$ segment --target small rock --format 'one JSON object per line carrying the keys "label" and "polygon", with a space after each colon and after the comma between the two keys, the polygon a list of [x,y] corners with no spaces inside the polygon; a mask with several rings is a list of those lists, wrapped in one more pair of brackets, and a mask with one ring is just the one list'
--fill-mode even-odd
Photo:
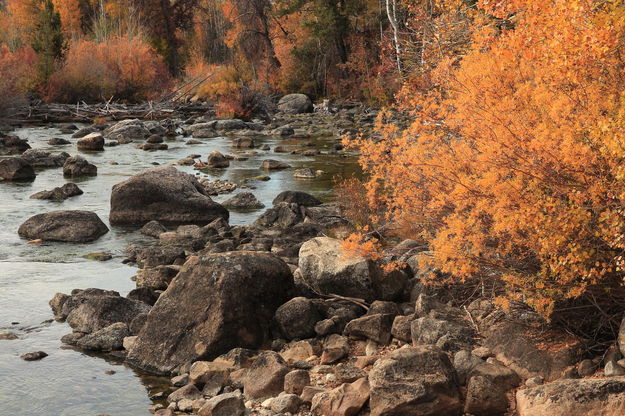
{"label": "small rock", "polygon": [[301,400],[298,395],[294,394],[290,394],[282,394],[272,400],[271,406],[271,410],[277,413],[295,413],[298,411],[301,404]]}
{"label": "small rock", "polygon": [[287,393],[297,394],[301,394],[306,386],[310,385],[310,376],[308,371],[304,370],[295,370],[290,372],[285,375],[284,384],[284,391]]}
{"label": "small rock", "polygon": [[48,354],[43,351],[37,351],[35,352],[27,353],[20,356],[23,360],[28,361],[33,361],[40,360],[48,356]]}
{"label": "small rock", "polygon": [[323,349],[323,353],[321,357],[321,364],[329,364],[334,363],[346,357],[349,352],[349,344],[347,338],[343,336],[335,334],[332,334],[326,338]]}

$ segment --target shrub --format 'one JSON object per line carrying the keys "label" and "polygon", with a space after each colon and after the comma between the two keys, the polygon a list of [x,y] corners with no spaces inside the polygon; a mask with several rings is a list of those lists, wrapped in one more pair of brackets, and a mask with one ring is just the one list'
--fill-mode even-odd
{"label": "shrub", "polygon": [[514,15],[513,24],[493,25],[485,18],[486,26],[476,29],[472,46],[461,62],[443,60],[432,74],[433,88],[423,94],[415,90],[403,91],[416,119],[404,133],[380,124],[382,141],[351,140],[362,151],[361,164],[369,174],[368,189],[388,210],[387,220],[413,222],[418,227],[414,232],[426,238],[435,252],[435,266],[461,280],[492,278],[506,283],[506,300],[524,300],[548,317],[558,302],[583,297],[622,302],[625,259],[625,145],[623,131],[625,124],[625,59],[624,50],[625,8],[621,2],[577,1],[573,3],[557,0],[512,0],[500,2],[478,2],[484,14],[504,20]]}
{"label": "shrub", "polygon": [[198,59],[194,59],[187,66],[185,71],[187,80],[209,78],[196,88],[195,94],[199,97],[215,103],[215,109],[217,117],[232,118],[237,118],[248,120],[255,116],[267,117],[272,107],[269,87],[253,79],[252,74],[239,68],[246,66],[226,65],[210,65]]}
{"label": "shrub", "polygon": [[136,102],[160,97],[168,87],[170,79],[166,68],[161,59],[151,47],[139,37],[117,36],[100,43],[87,40],[79,41],[71,45],[63,66],[51,76],[46,95],[49,100],[64,102],[88,101],[95,102],[113,98]]}
{"label": "shrub", "polygon": [[35,71],[36,55],[31,48],[23,48],[15,52],[11,52],[7,46],[1,44],[0,49],[0,111],[4,110],[11,105],[23,94],[29,89],[31,83],[35,77]]}

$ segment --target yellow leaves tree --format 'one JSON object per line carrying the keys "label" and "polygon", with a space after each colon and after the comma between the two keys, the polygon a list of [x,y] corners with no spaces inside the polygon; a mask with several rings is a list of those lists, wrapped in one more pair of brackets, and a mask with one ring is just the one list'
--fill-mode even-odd
{"label": "yellow leaves tree", "polygon": [[625,133],[625,60],[624,56],[625,8],[622,1],[507,0],[497,1],[480,0],[477,7],[471,46],[461,60],[456,56],[441,60],[431,72],[432,82],[426,93],[413,89],[404,92],[406,106],[412,110],[415,122],[404,133],[383,128],[381,141],[359,140],[349,144],[360,147],[362,165],[370,175],[368,186],[371,195],[388,207],[388,220],[415,222],[415,233],[428,240],[435,253],[435,265],[459,279],[494,277],[506,283],[508,298],[522,298],[548,316],[557,301],[608,288],[610,296],[622,296],[625,219]]}

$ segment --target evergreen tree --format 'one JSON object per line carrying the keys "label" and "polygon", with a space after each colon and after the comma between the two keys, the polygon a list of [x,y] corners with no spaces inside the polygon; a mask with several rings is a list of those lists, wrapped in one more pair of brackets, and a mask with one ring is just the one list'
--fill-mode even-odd
{"label": "evergreen tree", "polygon": [[37,69],[39,81],[41,83],[48,79],[55,69],[55,65],[58,60],[62,59],[66,49],[66,45],[62,31],[61,19],[58,11],[56,11],[52,0],[36,0],[40,3],[39,11],[32,39],[31,45],[33,49],[38,55]]}

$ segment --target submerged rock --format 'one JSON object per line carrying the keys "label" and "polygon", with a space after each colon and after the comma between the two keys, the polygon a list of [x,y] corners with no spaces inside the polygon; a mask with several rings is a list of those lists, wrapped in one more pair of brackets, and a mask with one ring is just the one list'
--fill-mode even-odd
{"label": "submerged rock", "polygon": [[69,242],[80,243],[94,241],[109,231],[108,227],[105,225],[95,213],[88,211],[54,211],[46,213],[39,214],[32,217],[27,220],[18,228],[18,235],[31,239],[39,239],[53,241]]}
{"label": "submerged rock", "polygon": [[228,211],[210,198],[204,188],[194,176],[179,171],[172,167],[160,167],[148,170],[114,186],[111,195],[111,209],[109,218],[112,224],[121,225],[143,225],[148,222],[154,220],[164,223],[208,223],[217,218],[228,219],[229,215]]}
{"label": "submerged rock", "polygon": [[46,190],[38,192],[30,196],[31,199],[38,199],[60,201],[64,200],[70,197],[81,195],[84,193],[75,183],[68,183],[60,187],[57,187],[50,191]]}
{"label": "submerged rock", "polygon": [[290,269],[282,260],[268,253],[232,252],[191,258],[186,262],[177,278],[172,281],[150,313],[148,319],[128,357],[131,363],[145,369],[161,373],[169,373],[183,363],[201,359],[210,359],[235,347],[257,348],[267,339],[270,323],[275,311],[290,295],[293,285]]}

